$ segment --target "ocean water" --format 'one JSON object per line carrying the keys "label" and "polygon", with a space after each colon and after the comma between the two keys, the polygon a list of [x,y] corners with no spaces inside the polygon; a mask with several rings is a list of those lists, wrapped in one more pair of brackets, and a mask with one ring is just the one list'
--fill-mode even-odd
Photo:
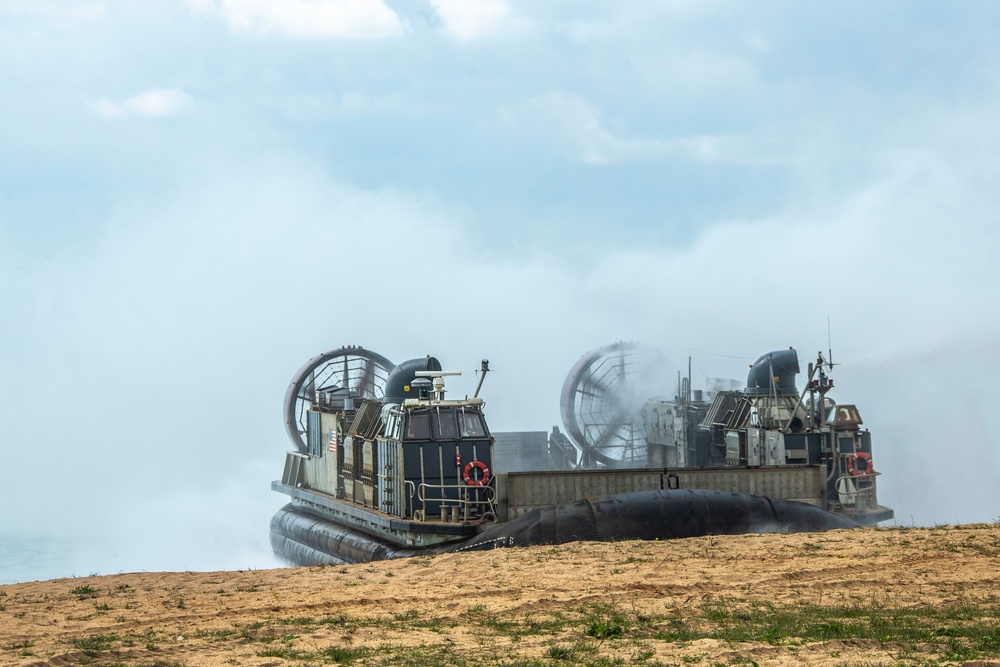
{"label": "ocean water", "polygon": [[271,552],[265,526],[243,541],[237,535],[171,535],[172,539],[133,534],[113,535],[97,535],[81,537],[0,534],[0,585],[43,580],[150,571],[211,571],[268,569],[288,566]]}
{"label": "ocean water", "polygon": [[184,487],[164,488],[129,501],[112,504],[82,500],[74,516],[87,517],[82,521],[52,509],[33,522],[24,519],[18,523],[0,513],[0,585],[50,579],[139,572],[186,572],[257,570],[288,566],[274,556],[269,543],[269,522],[274,513],[285,501],[284,497],[270,491],[260,478],[270,474],[268,470],[249,480],[240,478],[221,481],[219,486],[208,489]]}
{"label": "ocean water", "polygon": [[50,536],[42,537],[34,536],[0,535],[0,584],[8,584],[67,577],[87,576],[96,572],[86,570],[85,558],[78,557],[84,550],[80,540],[60,538]]}

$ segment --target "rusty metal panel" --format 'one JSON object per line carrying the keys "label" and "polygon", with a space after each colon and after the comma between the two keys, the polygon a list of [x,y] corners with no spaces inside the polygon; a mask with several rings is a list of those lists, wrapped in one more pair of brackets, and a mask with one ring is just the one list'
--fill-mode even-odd
{"label": "rusty metal panel", "polygon": [[[374,453],[373,442],[370,440],[363,440],[362,444],[361,481],[363,485],[363,504],[367,507],[375,507],[375,502],[374,492],[376,482],[374,464]],[[358,500],[357,495],[355,500]]]}
{"label": "rusty metal panel", "polygon": [[726,465],[731,466],[739,465],[740,455],[739,433],[735,431],[726,431],[725,438],[725,444],[726,448],[725,461]]}
{"label": "rusty metal panel", "polygon": [[514,519],[533,509],[577,500],[631,492],[666,489],[696,489],[715,490],[797,500],[822,507],[826,506],[825,466],[798,466],[784,465],[759,468],[702,468],[644,469],[612,471],[579,471],[511,473],[505,475],[504,493],[497,497],[501,512],[509,519]]}
{"label": "rusty metal panel", "polygon": [[662,488],[661,481],[661,475],[659,471],[647,472],[643,471],[617,472],[592,475],[580,476],[577,481],[577,488],[578,496],[582,498],[590,498],[636,491],[655,490]]}
{"label": "rusty metal panel", "polygon": [[636,491],[663,489],[661,470],[643,470],[615,471],[582,471],[535,473],[510,473],[507,477],[508,510],[511,518],[536,508],[587,498],[592,498]]}
{"label": "rusty metal panel", "polygon": [[710,489],[796,500],[824,506],[826,497],[825,466],[796,466],[787,465],[761,468],[693,469],[681,469],[672,471],[679,479],[679,488]]}
{"label": "rusty metal panel", "polygon": [[374,462],[373,443],[369,440],[363,440],[361,449],[362,453],[361,469],[362,473],[360,477],[370,484],[374,471]]}
{"label": "rusty metal panel", "polygon": [[301,475],[300,482],[308,487],[335,496],[338,483],[336,465],[336,456],[303,456],[301,464]]}
{"label": "rusty metal panel", "polygon": [[297,487],[303,482],[303,473],[302,469],[306,456],[297,452],[288,452],[286,455],[286,460],[282,476],[282,483],[289,486]]}

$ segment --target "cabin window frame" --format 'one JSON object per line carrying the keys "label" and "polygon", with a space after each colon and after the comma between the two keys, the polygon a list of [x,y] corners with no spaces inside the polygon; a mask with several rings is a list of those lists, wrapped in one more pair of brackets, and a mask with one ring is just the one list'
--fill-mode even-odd
{"label": "cabin window frame", "polygon": [[[406,426],[404,431],[406,440],[432,440],[432,435],[431,414],[429,410],[422,410],[418,411],[408,412],[406,420]],[[423,422],[419,434],[414,428],[416,422]]]}

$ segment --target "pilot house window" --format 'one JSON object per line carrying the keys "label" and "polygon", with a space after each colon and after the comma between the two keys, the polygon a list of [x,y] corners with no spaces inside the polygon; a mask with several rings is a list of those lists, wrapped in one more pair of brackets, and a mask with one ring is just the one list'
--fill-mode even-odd
{"label": "pilot house window", "polygon": [[430,439],[430,415],[425,412],[423,413],[411,413],[408,418],[406,432],[406,439]]}
{"label": "pilot house window", "polygon": [[435,420],[437,425],[436,434],[438,438],[447,439],[452,439],[457,437],[457,433],[455,417],[455,413],[450,410],[443,410],[438,409]]}
{"label": "pilot house window", "polygon": [[488,433],[481,413],[450,408],[438,408],[427,411],[413,412],[407,416],[404,438],[408,440],[454,440],[460,438],[484,438]]}
{"label": "pilot house window", "polygon": [[482,437],[486,435],[484,426],[481,415],[477,413],[467,413],[463,411],[460,416],[461,432],[461,437]]}

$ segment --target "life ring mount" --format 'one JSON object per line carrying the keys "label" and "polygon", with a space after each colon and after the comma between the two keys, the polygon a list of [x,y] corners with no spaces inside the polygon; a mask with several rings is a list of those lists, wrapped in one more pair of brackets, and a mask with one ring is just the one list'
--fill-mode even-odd
{"label": "life ring mount", "polygon": [[852,476],[860,476],[869,475],[874,472],[871,455],[866,452],[857,452],[847,457],[847,472]]}
{"label": "life ring mount", "polygon": [[[465,467],[463,471],[463,479],[466,484],[470,486],[486,486],[489,482],[491,474],[489,468],[484,462],[477,460],[471,460]],[[478,477],[475,475],[474,470],[479,470]]]}

